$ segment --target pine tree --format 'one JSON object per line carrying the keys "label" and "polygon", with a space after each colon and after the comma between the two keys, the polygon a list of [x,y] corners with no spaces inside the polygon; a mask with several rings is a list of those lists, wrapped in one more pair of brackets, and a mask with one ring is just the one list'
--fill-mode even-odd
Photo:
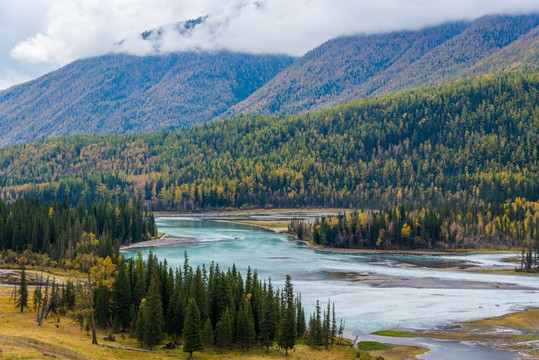
{"label": "pine tree", "polygon": [[332,310],[332,317],[331,336],[331,347],[333,350],[334,341],[337,334],[337,326],[335,308],[335,303],[333,303]]}
{"label": "pine tree", "polygon": [[134,330],[134,334],[138,341],[140,341],[141,346],[143,346],[145,330],[144,313],[146,305],[146,300],[147,299],[143,298],[140,303],[139,309],[136,317],[136,321],[134,317],[133,320],[134,324],[135,322]]}
{"label": "pine tree", "polygon": [[27,281],[26,276],[25,267],[22,267],[19,285],[17,301],[16,302],[16,307],[19,308],[21,313],[23,312],[25,307],[28,307],[28,294]]}
{"label": "pine tree", "polygon": [[199,351],[203,349],[203,344],[201,331],[200,326],[200,313],[194,298],[190,297],[188,303],[186,310],[183,333],[183,338],[184,344],[183,351],[189,353],[189,359],[193,359],[192,355],[194,351]]}
{"label": "pine tree", "polygon": [[223,313],[220,319],[217,323],[216,328],[216,334],[217,345],[220,350],[226,350],[232,347],[233,343],[234,330],[233,323],[233,318],[229,311],[228,306]]}
{"label": "pine tree", "polygon": [[248,296],[246,300],[241,305],[240,309],[238,313],[236,329],[236,336],[237,340],[240,344],[241,348],[244,350],[250,349],[255,338],[254,320],[252,314]]}
{"label": "pine tree", "polygon": [[327,310],[325,311],[324,312],[324,318],[322,328],[322,341],[326,350],[328,350],[329,345],[330,341],[329,339],[331,334],[330,313],[330,301],[328,300]]}
{"label": "pine tree", "polygon": [[322,341],[322,333],[321,314],[321,310],[320,305],[318,299],[317,301],[315,313],[311,317],[309,323],[309,336],[308,341],[310,346],[314,348],[318,348]]}
{"label": "pine tree", "polygon": [[209,317],[206,321],[202,331],[202,335],[204,346],[206,349],[210,349],[214,342],[214,334],[212,325],[210,320]]}
{"label": "pine tree", "polygon": [[121,325],[122,331],[123,333],[129,325],[131,320],[131,316],[130,312],[131,308],[131,292],[130,283],[126,273],[126,266],[122,256],[118,263],[118,268],[113,285],[111,297],[112,305],[112,315],[116,323]]}
{"label": "pine tree", "polygon": [[184,321],[184,303],[183,296],[180,289],[179,288],[175,289],[175,290],[171,300],[169,303],[169,307],[167,315],[168,330],[169,334],[176,338],[180,335],[183,329]]}
{"label": "pine tree", "polygon": [[260,329],[259,336],[261,344],[266,347],[266,352],[269,353],[269,347],[273,344],[277,330],[277,319],[275,302],[274,297],[273,289],[270,279],[268,289],[265,293],[265,295],[262,306],[262,314],[260,324]]}
{"label": "pine tree", "polygon": [[301,300],[301,295],[299,295],[297,301],[297,338],[299,339],[303,338],[304,335],[306,331],[306,324],[305,315]]}
{"label": "pine tree", "polygon": [[279,346],[285,350],[285,355],[288,355],[288,349],[292,349],[294,347],[296,340],[296,316],[293,287],[291,281],[291,277],[287,274],[285,283],[283,308],[281,310],[282,315],[279,336]]}
{"label": "pine tree", "polygon": [[109,305],[110,303],[109,298],[110,298],[108,289],[106,286],[102,286],[97,289],[96,293],[95,310],[95,314],[97,322],[103,329],[107,329],[106,328],[109,322],[110,314]]}
{"label": "pine tree", "polygon": [[144,335],[144,341],[151,349],[162,341],[164,337],[163,328],[164,324],[163,311],[159,284],[159,280],[156,269],[154,270],[151,279],[146,299],[147,299],[143,313]]}

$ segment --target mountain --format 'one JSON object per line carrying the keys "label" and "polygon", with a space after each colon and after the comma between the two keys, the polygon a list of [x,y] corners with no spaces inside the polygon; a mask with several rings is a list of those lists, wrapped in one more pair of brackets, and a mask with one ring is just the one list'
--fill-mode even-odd
{"label": "mountain", "polygon": [[[416,31],[403,31],[384,34],[340,37],[326,42],[298,59],[276,55],[252,55],[222,51],[210,52],[185,52],[143,57],[115,54],[76,61],[56,71],[35,80],[0,92],[0,146],[29,142],[47,137],[77,134],[122,133],[151,131],[189,126],[218,118],[241,114],[278,114],[299,113],[328,108],[355,99],[445,82],[468,76],[496,71],[539,67],[539,14],[513,16],[487,16],[472,22],[448,23]],[[140,34],[140,38],[150,42],[157,52],[166,37],[162,34],[177,33],[179,41],[192,35],[207,19],[203,17],[195,20],[169,25]]]}
{"label": "mountain", "polygon": [[530,201],[539,201],[539,149],[537,120],[539,116],[539,72],[529,70],[483,75],[441,85],[363,99],[314,113],[278,116],[248,115],[211,122],[189,128],[141,134],[63,137],[0,149],[0,196],[9,200],[22,196],[35,195],[45,200],[66,198],[75,205],[83,195],[88,202],[108,196],[113,199],[124,198],[137,194],[156,210],[192,210],[213,208],[270,207],[340,207],[383,208],[400,204],[438,205],[455,203],[478,204],[503,204],[507,199],[524,198]]}
{"label": "mountain", "polygon": [[13,87],[0,93],[0,131],[3,135],[0,141],[0,146],[31,141],[48,137],[74,134],[139,132],[186,126],[210,120],[245,98],[293,62],[293,58],[285,56],[244,54],[221,51],[217,52],[190,52],[141,57],[117,54],[98,57],[76,61],[56,71],[24,84]]}
{"label": "mountain", "polygon": [[470,23],[461,22],[445,24],[416,31],[406,31],[384,34],[348,36],[331,40],[312,50],[243,101],[231,108],[225,115],[253,113],[273,114],[296,113],[326,108],[352,99],[449,81],[472,74],[539,65],[537,58],[539,14],[514,16],[487,16]]}

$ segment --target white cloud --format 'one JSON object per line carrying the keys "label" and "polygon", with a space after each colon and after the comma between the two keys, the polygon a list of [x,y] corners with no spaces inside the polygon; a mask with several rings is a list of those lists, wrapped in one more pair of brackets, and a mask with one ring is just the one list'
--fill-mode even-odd
{"label": "white cloud", "polygon": [[[196,49],[225,49],[261,53],[285,53],[298,56],[334,36],[358,33],[369,33],[405,29],[415,29],[449,20],[473,19],[486,14],[499,13],[515,13],[539,11],[539,1],[533,0],[294,0],[67,0],[17,0],[17,5],[24,4],[24,11],[14,5],[12,0],[0,0],[0,13],[8,11],[10,15],[9,27],[24,27],[18,31],[13,31],[12,44],[0,43],[0,69],[8,61],[16,61],[20,64],[46,64],[60,66],[76,59],[117,51],[138,55]],[[178,21],[197,18],[209,14],[205,22],[187,35],[180,37],[174,27]],[[145,31],[160,27],[162,31],[159,40],[151,39],[143,40],[140,34]],[[24,19],[39,19],[31,24]]]}

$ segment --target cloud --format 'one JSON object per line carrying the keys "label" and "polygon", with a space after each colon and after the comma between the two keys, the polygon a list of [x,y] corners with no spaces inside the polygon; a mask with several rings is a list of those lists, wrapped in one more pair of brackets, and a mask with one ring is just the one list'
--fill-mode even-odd
{"label": "cloud", "polygon": [[[16,10],[12,0],[0,0],[3,12],[6,5],[11,8],[11,26],[17,26],[17,21],[35,17],[34,25],[22,21],[20,34],[31,34],[16,39],[16,43],[9,45],[0,43],[1,51],[10,54],[11,59],[20,63],[62,65],[79,58],[90,57],[112,52],[124,52],[137,55],[141,55],[198,49],[223,49],[259,53],[284,53],[299,56],[330,38],[350,34],[383,32],[406,29],[416,29],[446,21],[477,18],[485,14],[539,12],[539,0],[529,0],[337,0],[131,0],[17,0],[17,6],[25,3],[25,11]],[[179,34],[175,25],[182,20],[194,19],[207,15],[207,19],[191,31]],[[160,29],[160,35],[144,39],[140,34],[149,29]],[[0,65],[7,60],[0,53]]]}

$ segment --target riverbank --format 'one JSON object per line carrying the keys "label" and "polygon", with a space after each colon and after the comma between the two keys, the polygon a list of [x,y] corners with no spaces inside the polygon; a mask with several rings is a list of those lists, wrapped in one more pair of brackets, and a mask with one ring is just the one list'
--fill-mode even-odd
{"label": "riverbank", "polygon": [[176,237],[170,237],[165,235],[160,238],[139,242],[133,243],[129,245],[124,245],[120,247],[120,251],[125,250],[137,248],[146,248],[163,246],[183,244],[194,241],[192,239]]}
{"label": "riverbank", "polygon": [[380,336],[380,341],[384,341],[388,337],[421,338],[444,340],[450,340],[478,344],[496,349],[514,352],[525,358],[539,358],[539,309],[530,309],[520,312],[510,313],[502,316],[471,321],[459,323],[454,329],[441,331],[426,331],[416,332],[388,330],[375,332],[374,335]]}

